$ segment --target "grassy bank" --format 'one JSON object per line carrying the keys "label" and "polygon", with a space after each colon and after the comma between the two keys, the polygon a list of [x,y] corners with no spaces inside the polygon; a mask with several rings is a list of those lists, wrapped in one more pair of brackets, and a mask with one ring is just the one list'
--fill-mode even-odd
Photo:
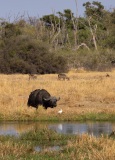
{"label": "grassy bank", "polygon": [[[0,120],[50,120],[54,121],[67,120],[71,121],[72,120],[115,120],[115,71],[109,72],[87,72],[76,70],[78,71],[72,71],[67,74],[70,78],[70,81],[59,81],[57,78],[57,74],[43,75],[37,75],[37,79],[29,81],[28,75],[14,74],[16,75],[0,75]],[[27,108],[27,102],[30,92],[38,88],[42,89],[43,88],[47,90],[51,95],[56,96],[61,98],[56,108],[44,110],[42,106],[39,107],[37,111],[33,108]],[[63,111],[61,115],[58,114],[58,112],[61,108]],[[108,78],[105,74],[109,74]]]}
{"label": "grassy bank", "polygon": [[[23,160],[57,160],[61,159],[74,160],[93,160],[91,159],[98,160],[103,160],[101,159],[107,160],[109,159],[114,160],[115,158],[115,142],[113,137],[107,137],[102,136],[98,138],[84,134],[79,136],[75,135],[61,135],[54,132],[45,128],[42,128],[44,129],[31,131],[30,132],[25,134],[18,138],[5,136],[0,136],[0,154],[1,160],[16,160],[14,159]],[[59,150],[49,150],[49,147],[53,147],[54,146],[60,146]],[[43,147],[42,148],[42,150],[38,151],[35,150],[35,146]]]}

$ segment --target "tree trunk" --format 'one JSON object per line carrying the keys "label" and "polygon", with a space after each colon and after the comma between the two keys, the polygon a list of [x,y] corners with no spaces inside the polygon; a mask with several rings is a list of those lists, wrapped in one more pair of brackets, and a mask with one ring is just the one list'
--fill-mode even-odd
{"label": "tree trunk", "polygon": [[[89,18],[88,19],[88,23],[90,28],[90,32],[91,32],[94,45],[96,50],[98,50],[96,41],[95,32],[94,34],[93,30],[91,26],[91,22],[90,24],[91,17]],[[96,29],[95,27],[95,31],[96,33]]]}

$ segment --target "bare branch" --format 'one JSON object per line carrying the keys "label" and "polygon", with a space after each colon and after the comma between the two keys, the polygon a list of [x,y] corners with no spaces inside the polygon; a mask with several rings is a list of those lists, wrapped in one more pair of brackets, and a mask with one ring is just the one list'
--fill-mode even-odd
{"label": "bare branch", "polygon": [[86,47],[89,51],[90,49],[85,43],[81,43],[77,48],[77,50],[82,46]]}
{"label": "bare branch", "polygon": [[[96,51],[97,49],[98,51],[97,46],[95,35],[93,32],[93,30],[91,26],[91,21],[92,17],[90,17],[86,20],[88,20],[88,22],[91,34],[92,34],[93,41]],[[95,30],[96,32],[97,27],[96,25]]]}

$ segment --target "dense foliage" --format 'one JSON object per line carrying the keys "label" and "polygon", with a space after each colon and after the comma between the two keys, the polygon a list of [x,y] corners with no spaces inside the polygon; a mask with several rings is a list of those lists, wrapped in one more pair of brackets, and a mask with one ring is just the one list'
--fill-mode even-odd
{"label": "dense foliage", "polygon": [[73,68],[83,67],[89,70],[107,70],[111,68],[111,61],[115,59],[115,9],[109,11],[105,10],[103,5],[99,2],[94,1],[91,3],[87,2],[82,5],[85,7],[85,17],[76,17],[70,9],[65,9],[62,14],[60,11],[56,14],[46,15],[40,18],[33,17],[23,18],[15,19],[12,23],[0,18],[0,72],[3,73],[40,73],[38,74],[53,73],[66,72],[68,69]]}

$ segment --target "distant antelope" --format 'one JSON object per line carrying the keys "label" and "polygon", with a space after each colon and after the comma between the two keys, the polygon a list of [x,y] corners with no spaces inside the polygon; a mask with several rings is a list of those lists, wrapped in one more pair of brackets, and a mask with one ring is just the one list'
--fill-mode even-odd
{"label": "distant antelope", "polygon": [[60,79],[65,80],[70,80],[70,78],[65,74],[61,73],[59,74],[58,75],[58,80],[62,80]]}
{"label": "distant antelope", "polygon": [[115,64],[115,60],[112,60],[111,63],[113,66]]}
{"label": "distant antelope", "polygon": [[29,80],[32,79],[37,79],[37,76],[33,74],[29,74]]}
{"label": "distant antelope", "polygon": [[110,77],[110,75],[108,74],[106,74],[106,77]]}

